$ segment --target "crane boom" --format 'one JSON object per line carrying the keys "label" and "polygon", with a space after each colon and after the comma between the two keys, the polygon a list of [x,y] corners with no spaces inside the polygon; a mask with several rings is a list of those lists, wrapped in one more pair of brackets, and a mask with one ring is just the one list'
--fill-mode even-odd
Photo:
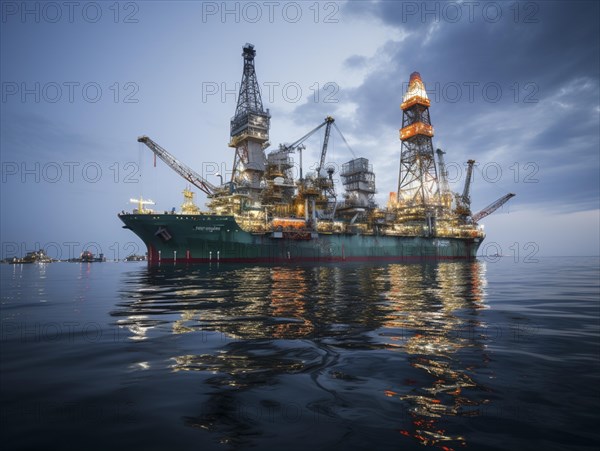
{"label": "crane boom", "polygon": [[320,124],[316,127],[297,140],[291,144],[287,145],[282,145],[280,150],[287,150],[292,151],[298,146],[324,126],[328,124],[328,119],[331,119],[331,122],[333,122],[333,117],[328,116],[323,123]]}
{"label": "crane boom", "polygon": [[467,165],[467,170],[464,187],[463,191],[461,195],[455,193],[456,205],[456,212],[461,218],[465,220],[471,216],[471,211],[470,206],[471,202],[470,197],[470,187],[472,176],[473,168],[475,161],[473,160],[468,160]]}
{"label": "crane boom", "polygon": [[[319,168],[316,174],[319,174],[324,162],[331,125],[334,124],[334,118],[328,115],[323,122],[291,144],[285,145],[280,145],[280,149],[273,153],[291,153],[297,149],[302,150],[301,146],[303,142],[323,127],[326,126],[326,130],[325,135]],[[302,179],[302,154],[300,151],[300,179]]]}
{"label": "crane boom", "polygon": [[465,205],[469,206],[470,204],[470,194],[469,196],[470,187],[472,176],[473,168],[475,161],[473,160],[468,160],[467,165],[468,165],[467,170],[463,192],[461,197]]}
{"label": "crane boom", "polygon": [[206,180],[199,174],[184,164],[180,162],[172,155],[162,147],[147,136],[138,137],[137,141],[145,144],[151,150],[172,169],[189,182],[198,188],[209,196],[214,194],[217,188]]}
{"label": "crane boom", "polygon": [[436,151],[438,158],[440,185],[442,193],[449,193],[450,189],[447,177],[448,173],[445,164],[443,155],[447,153],[438,148]]}
{"label": "crane boom", "polygon": [[503,205],[515,195],[514,193],[508,193],[492,203],[477,213],[472,216],[472,219],[475,223],[494,212]]}
{"label": "crane boom", "polygon": [[330,135],[331,127],[334,122],[334,118],[328,115],[325,119],[324,123],[326,126],[322,149],[319,166],[318,165],[317,174],[320,178],[321,171],[325,163],[325,159],[327,150],[329,137]]}

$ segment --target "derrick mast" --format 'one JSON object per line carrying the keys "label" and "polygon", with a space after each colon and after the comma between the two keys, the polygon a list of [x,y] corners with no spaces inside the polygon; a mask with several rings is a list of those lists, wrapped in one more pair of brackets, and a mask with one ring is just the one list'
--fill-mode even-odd
{"label": "derrick mast", "polygon": [[413,72],[410,77],[409,85],[402,102],[403,118],[402,127],[400,131],[400,138],[402,145],[397,200],[408,205],[427,206],[435,203],[438,186],[432,139],[434,133],[430,120],[429,109],[430,103],[424,85],[418,72]]}
{"label": "derrick mast", "polygon": [[235,149],[232,177],[232,181],[238,194],[244,194],[254,201],[258,199],[261,191],[261,181],[266,168],[267,160],[263,149],[268,148],[270,115],[268,110],[264,111],[254,64],[256,52],[253,45],[247,43],[243,48],[242,56],[244,61],[243,74],[235,114],[230,123],[230,134],[231,138],[229,146]]}

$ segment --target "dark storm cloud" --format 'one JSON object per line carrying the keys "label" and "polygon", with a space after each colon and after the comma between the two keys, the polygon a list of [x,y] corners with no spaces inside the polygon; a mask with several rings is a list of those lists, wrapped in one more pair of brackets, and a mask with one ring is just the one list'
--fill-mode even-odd
{"label": "dark storm cloud", "polygon": [[[447,80],[462,79],[466,76],[472,76],[475,80],[514,79],[517,67],[519,76],[525,79],[538,78],[548,88],[560,84],[575,74],[598,75],[599,27],[599,2],[523,2],[519,3],[489,2],[466,2],[471,8],[456,2],[403,2],[385,1],[374,3],[361,1],[347,3],[344,12],[349,15],[362,14],[367,9],[384,23],[414,33],[410,45],[402,46],[402,52],[397,55],[414,62],[444,69],[440,76]],[[448,5],[453,5],[462,11],[460,19],[455,22]],[[410,15],[408,6],[418,9],[416,13]],[[501,15],[496,17],[494,11]]]}
{"label": "dark storm cloud", "polygon": [[[371,6],[384,23],[404,29],[411,33],[406,40],[396,44],[391,54],[392,64],[381,73],[376,73],[360,87],[369,89],[369,99],[374,90],[385,90],[383,97],[406,81],[413,70],[420,71],[426,83],[433,86],[439,83],[449,99],[455,97],[450,83],[458,83],[462,90],[461,101],[468,101],[468,84],[474,86],[475,102],[485,101],[481,89],[485,83],[499,83],[503,90],[502,100],[514,100],[513,89],[519,83],[522,98],[537,88],[534,98],[545,98],[567,83],[578,78],[587,77],[597,80],[599,70],[598,55],[600,51],[598,36],[598,3],[539,3],[539,9],[531,20],[538,20],[533,23],[515,23],[507,4],[502,4],[504,17],[496,23],[491,23],[476,15],[472,22],[466,18],[457,23],[444,22],[443,17],[439,17],[440,21],[421,21],[420,17],[402,17],[402,2],[384,1]],[[356,7],[365,8],[366,2],[351,2],[347,7],[347,12],[351,14]],[[535,83],[532,88],[525,89],[525,83]],[[494,93],[490,90],[486,95],[493,99]],[[371,116],[371,110],[366,115]]]}
{"label": "dark storm cloud", "polygon": [[[523,166],[530,161],[539,167],[539,184],[507,187],[520,190],[518,199],[527,204],[559,204],[563,211],[598,208],[599,132],[599,4],[595,2],[527,2],[521,3],[475,2],[472,18],[464,6],[461,20],[453,21],[447,2],[348,2],[343,11],[347,16],[367,16],[407,33],[401,41],[389,41],[383,48],[389,59],[388,63],[370,72],[362,84],[354,89],[344,89],[340,102],[352,102],[357,106],[353,132],[358,135],[375,137],[395,133],[401,125],[400,105],[411,71],[420,71],[432,102],[431,115],[436,132],[434,146],[444,146],[450,160],[461,162],[472,156],[482,163],[498,163],[507,174],[515,161]],[[352,69],[369,63],[361,55],[347,58],[345,65]],[[302,118],[314,113],[315,106],[304,105],[296,111]],[[503,13],[496,21],[491,20],[498,9]]]}

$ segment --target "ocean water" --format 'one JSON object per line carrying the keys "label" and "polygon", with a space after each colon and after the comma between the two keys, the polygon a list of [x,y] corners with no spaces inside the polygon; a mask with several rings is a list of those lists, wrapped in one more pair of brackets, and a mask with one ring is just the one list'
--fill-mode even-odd
{"label": "ocean water", "polygon": [[44,265],[1,265],[1,441],[3,449],[256,450],[462,449],[483,450],[595,450],[600,442],[600,315],[599,258],[544,258],[530,264],[504,257],[495,262],[453,262],[418,264],[291,266],[253,266],[213,265],[148,267],[145,263],[56,263]]}

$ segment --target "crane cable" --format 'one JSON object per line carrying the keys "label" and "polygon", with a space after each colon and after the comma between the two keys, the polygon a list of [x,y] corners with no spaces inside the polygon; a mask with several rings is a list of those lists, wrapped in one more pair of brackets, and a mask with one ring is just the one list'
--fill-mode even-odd
{"label": "crane cable", "polygon": [[[508,189],[501,185],[495,182],[488,181],[482,170],[477,166],[479,165],[474,165],[474,168],[478,171],[480,176],[482,180],[486,181],[488,185],[493,185],[492,188],[496,190],[498,193],[502,193],[503,197],[508,192],[513,192],[512,190]],[[510,203],[506,202],[501,208],[502,210],[507,205],[507,213],[510,213]],[[500,166],[500,179],[502,176],[502,170]],[[479,209],[480,212],[483,209]],[[475,181],[473,179],[472,183]]]}
{"label": "crane cable", "polygon": [[356,158],[356,155],[351,147],[340,130],[335,122],[334,121],[333,125],[336,130],[339,134],[349,150],[352,154],[353,158],[357,159]]}

